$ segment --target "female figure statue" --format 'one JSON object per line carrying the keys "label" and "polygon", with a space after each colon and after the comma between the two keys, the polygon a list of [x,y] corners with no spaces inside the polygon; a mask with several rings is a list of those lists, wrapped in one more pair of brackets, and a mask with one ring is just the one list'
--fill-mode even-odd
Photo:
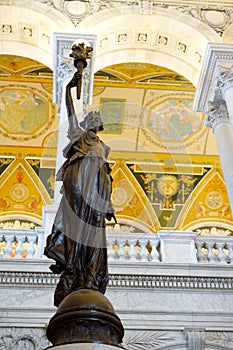
{"label": "female figure statue", "polygon": [[70,142],[63,152],[67,159],[58,173],[57,179],[63,181],[62,198],[55,219],[51,234],[48,236],[44,254],[48,257],[55,260],[57,264],[49,266],[54,273],[61,273],[54,297],[54,305],[58,306],[65,296],[78,289],[89,288],[100,291],[104,295],[108,281],[107,254],[105,227],[105,217],[109,220],[115,219],[114,212],[110,199],[112,188],[112,179],[110,173],[111,169],[106,159],[110,150],[97,136],[97,132],[103,130],[103,125],[99,112],[90,112],[79,125],[76,116],[71,93],[72,88],[77,87],[81,75],[76,72],[66,87],[66,104],[69,123],[68,135]]}

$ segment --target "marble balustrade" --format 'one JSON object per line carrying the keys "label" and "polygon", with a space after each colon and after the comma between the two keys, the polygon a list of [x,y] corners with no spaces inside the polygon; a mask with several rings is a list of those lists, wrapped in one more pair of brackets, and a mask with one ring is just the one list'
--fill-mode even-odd
{"label": "marble balustrade", "polygon": [[[163,253],[160,248],[162,237],[158,234],[131,233],[113,232],[107,232],[107,237],[108,259],[113,262],[126,261],[130,263],[137,262],[163,262]],[[43,244],[45,240],[44,233],[44,229],[39,227],[34,229],[0,229],[0,258],[35,259],[45,258],[43,255]],[[229,236],[195,236],[193,248],[194,247],[197,260],[198,263],[233,264],[233,237]],[[182,246],[182,233],[177,239],[181,248]],[[167,231],[171,237],[174,231]],[[172,249],[172,244],[169,248]]]}

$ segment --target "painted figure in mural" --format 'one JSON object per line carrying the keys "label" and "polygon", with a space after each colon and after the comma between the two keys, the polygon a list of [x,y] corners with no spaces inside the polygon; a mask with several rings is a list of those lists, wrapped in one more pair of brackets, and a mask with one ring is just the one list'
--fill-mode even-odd
{"label": "painted figure in mural", "polygon": [[63,153],[67,159],[58,173],[58,179],[63,181],[62,191],[63,195],[59,206],[51,233],[48,237],[44,254],[57,262],[49,268],[54,272],[61,274],[54,296],[54,305],[58,306],[65,296],[76,290],[85,288],[97,290],[104,294],[108,283],[107,254],[105,228],[105,220],[115,219],[114,212],[110,199],[112,188],[112,179],[110,173],[111,169],[106,159],[110,150],[97,136],[97,132],[103,130],[103,125],[99,112],[90,112],[79,125],[75,112],[71,92],[72,88],[77,87],[79,75],[75,74],[66,87],[66,102],[69,124],[68,136],[70,141]]}

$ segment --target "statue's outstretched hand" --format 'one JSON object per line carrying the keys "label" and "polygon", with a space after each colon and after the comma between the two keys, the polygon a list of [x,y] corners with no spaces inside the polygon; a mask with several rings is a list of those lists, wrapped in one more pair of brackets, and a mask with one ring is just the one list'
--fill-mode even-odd
{"label": "statue's outstretched hand", "polygon": [[81,78],[82,77],[79,72],[75,72],[72,78],[68,84],[67,83],[67,88],[70,88],[77,87],[77,85]]}
{"label": "statue's outstretched hand", "polygon": [[106,213],[106,219],[110,221],[111,221],[112,217],[114,220],[116,224],[117,222],[117,220],[114,214],[115,213]]}

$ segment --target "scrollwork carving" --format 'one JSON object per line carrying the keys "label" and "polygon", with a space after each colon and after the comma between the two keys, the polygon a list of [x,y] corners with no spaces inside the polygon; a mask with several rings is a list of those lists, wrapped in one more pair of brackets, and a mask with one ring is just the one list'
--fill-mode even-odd
{"label": "scrollwork carving", "polygon": [[222,349],[229,349],[229,350],[233,348],[233,336],[232,332],[217,332],[215,333],[210,333],[206,334],[205,340],[205,344],[208,345],[215,345],[217,350],[218,347]]}
{"label": "scrollwork carving", "polygon": [[160,2],[150,1],[146,2],[141,0],[127,1],[121,0],[115,1],[101,0],[95,1],[93,0],[83,1],[78,13],[77,9],[74,10],[69,0],[40,0],[40,2],[57,10],[69,18],[72,23],[76,26],[87,17],[93,14],[107,9],[111,9],[122,6],[132,7],[133,8],[137,7],[140,14],[153,14],[157,8],[172,9],[178,12],[180,12],[199,20],[214,29],[219,35],[223,35],[224,32],[232,22],[233,14],[233,10],[228,8],[217,6],[198,5],[196,6],[182,5],[169,1]]}
{"label": "scrollwork carving", "polygon": [[217,101],[209,101],[208,104],[208,109],[207,116],[205,122],[205,126],[208,128],[214,128],[216,124],[223,122],[229,122],[229,115],[228,113],[226,104],[224,100],[219,98],[218,97]]}
{"label": "scrollwork carving", "polygon": [[50,345],[45,335],[45,329],[40,328],[36,329],[28,328],[15,328],[0,328],[0,349],[3,350],[40,350]]}
{"label": "scrollwork carving", "polygon": [[[181,337],[182,339],[182,335],[177,333],[176,334],[167,332],[159,331],[141,331],[143,332],[138,331],[136,332],[132,331],[128,331],[125,335],[124,341],[124,345],[126,345],[127,349],[132,350],[153,350],[161,346],[175,344],[173,343],[177,342],[177,337]],[[181,339],[179,339],[180,343]]]}
{"label": "scrollwork carving", "polygon": [[222,94],[224,95],[226,90],[229,88],[233,88],[233,65],[230,67],[224,67],[223,65],[219,64],[218,67],[219,74],[218,75],[218,81],[217,85],[219,88]]}

